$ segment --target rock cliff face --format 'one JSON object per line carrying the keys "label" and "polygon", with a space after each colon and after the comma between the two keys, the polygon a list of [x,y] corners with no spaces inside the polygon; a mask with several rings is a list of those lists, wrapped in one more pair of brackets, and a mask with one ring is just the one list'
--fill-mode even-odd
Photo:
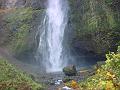
{"label": "rock cliff face", "polygon": [[93,54],[104,55],[110,51],[116,51],[118,45],[120,40],[120,31],[118,27],[119,27],[120,20],[118,19],[120,18],[119,15],[120,15],[119,4],[120,2],[117,0],[82,0],[78,0],[72,1],[74,0],[69,0],[70,4],[70,13],[69,24],[70,24],[72,28],[74,33],[72,41],[71,40],[72,46],[73,48],[78,50],[85,54],[85,55],[93,53]]}
{"label": "rock cliff face", "polygon": [[[46,1],[48,0],[1,0],[0,3],[0,8],[6,8],[10,7],[14,8],[17,7],[15,8],[26,7],[31,7],[35,9],[41,9],[45,8],[45,7],[47,3]],[[7,7],[7,5],[8,5],[8,6]]]}
{"label": "rock cliff face", "polygon": [[[65,32],[65,37],[71,48],[77,51],[77,52],[81,52],[85,55],[91,55],[89,54],[98,55],[103,55],[107,52],[112,51],[116,51],[116,47],[120,44],[120,27],[120,8],[119,10],[120,1],[118,0],[112,0],[114,1],[108,0],[68,0],[70,8],[69,12],[69,16],[68,29],[70,29]],[[35,38],[38,26],[39,26],[41,21],[44,16],[44,11],[47,5],[47,0],[0,0],[0,46],[2,46],[6,47],[16,55],[19,57],[23,57],[26,58],[26,56],[34,56],[34,53],[33,53],[36,49],[38,40]],[[34,57],[27,57],[28,61],[31,58],[33,59]]]}
{"label": "rock cliff face", "polygon": [[36,50],[37,46],[37,42],[38,42],[36,38],[38,28],[42,20],[43,17],[44,19],[44,7],[45,9],[44,2],[46,0],[2,0],[4,1],[0,1],[0,47],[4,47],[6,48],[17,58],[21,60],[32,61],[34,60],[34,54]]}

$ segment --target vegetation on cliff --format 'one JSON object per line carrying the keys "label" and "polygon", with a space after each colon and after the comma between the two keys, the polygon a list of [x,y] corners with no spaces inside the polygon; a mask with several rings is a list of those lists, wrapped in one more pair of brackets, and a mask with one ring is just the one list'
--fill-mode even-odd
{"label": "vegetation on cliff", "polygon": [[[70,22],[75,33],[72,43],[72,44],[74,48],[74,43],[81,41],[81,42],[84,41],[84,47],[81,47],[85,50],[89,52],[89,51],[93,52],[97,54],[104,54],[110,52],[108,51],[113,51],[115,52],[120,42],[120,28],[119,30],[120,25],[119,14],[119,10],[117,8],[120,6],[114,6],[114,8],[112,8],[113,2],[120,2],[116,0],[80,0],[72,1],[74,0],[69,0],[70,2],[71,11],[70,12]],[[90,43],[87,43],[88,42]]]}
{"label": "vegetation on cliff", "polygon": [[119,50],[120,52],[120,47],[118,47],[117,53],[112,53],[114,52],[107,54],[106,53],[106,57],[107,59],[105,65],[103,65],[99,68],[97,69],[95,75],[92,76],[87,79],[84,80],[79,82],[80,83],[78,83],[74,81],[72,81],[69,83],[67,85],[73,88],[79,88],[81,90],[119,90],[120,88],[120,54]]}
{"label": "vegetation on cliff", "polygon": [[[116,51],[117,47],[120,43],[120,12],[119,8],[120,2],[119,0],[68,0],[70,8],[69,14],[68,23],[73,32],[71,36],[70,35],[71,40],[71,44],[72,48],[77,47],[77,50],[82,49],[82,54],[87,54],[83,51],[90,53],[99,55],[104,55],[107,53],[106,57],[107,59],[104,65],[97,69],[95,75],[92,76],[85,80],[81,82],[76,83],[78,82],[73,81],[68,84],[68,86],[75,88],[79,88],[81,90],[119,90],[120,86],[120,46],[119,46],[117,51]],[[32,7],[30,7],[32,3],[33,0],[27,0],[28,4],[31,3],[31,4],[25,7],[19,8],[14,8],[7,12],[7,11],[3,13],[4,10],[1,9],[0,17],[2,17],[3,21],[4,22],[0,21],[0,29],[2,32],[2,28],[5,35],[0,34],[0,38],[3,38],[3,36],[6,36],[6,39],[0,39],[2,43],[2,45],[0,43],[0,47],[2,46],[6,47],[15,54],[15,56],[22,54],[26,57],[28,56],[28,55],[24,53],[28,53],[30,51],[31,54],[36,49],[35,44],[37,41],[33,40],[36,35],[38,26],[39,26],[42,19],[39,19],[43,17],[41,15],[43,12],[42,7],[39,7],[39,3],[40,5],[42,1],[46,2],[44,0],[36,0]],[[36,90],[43,90],[42,85],[38,84],[32,80],[29,76],[20,71],[15,69],[12,65],[7,62],[2,58],[0,58],[0,90],[22,90],[20,89],[27,90],[31,90],[29,89]],[[110,52],[114,52],[116,53],[108,53]],[[4,0],[2,0],[3,3]],[[39,1],[38,5],[37,3]]]}
{"label": "vegetation on cliff", "polygon": [[26,39],[28,36],[28,35],[30,28],[30,20],[31,22],[33,12],[31,8],[28,8],[24,9],[18,9],[12,12],[5,17],[6,21],[7,21],[7,25],[11,32],[10,36],[9,40],[10,38],[10,48],[15,52],[20,52],[20,50],[22,50],[26,48],[27,48],[26,45],[27,44]]}
{"label": "vegetation on cliff", "polygon": [[96,72],[96,74],[86,80],[85,81],[80,83],[79,86],[80,84],[81,89],[86,90],[84,89],[89,90],[94,90],[92,89],[97,90],[119,90],[120,88],[120,53],[115,53],[117,54],[113,53],[108,54],[106,55],[107,61],[106,59],[106,64],[101,66],[101,68],[99,68]]}
{"label": "vegetation on cliff", "polygon": [[24,73],[19,70],[18,70],[12,65],[8,63],[5,59],[1,58],[0,59],[0,90],[43,90],[43,89],[42,85],[39,84],[33,81],[30,76]]}
{"label": "vegetation on cliff", "polygon": [[7,28],[8,26],[8,31],[10,31],[9,34],[8,40],[6,40],[10,43],[9,44],[7,43],[9,47],[13,52],[18,53],[24,52],[26,50],[31,48],[29,44],[34,41],[32,39],[30,43],[29,40],[32,35],[31,33],[33,32],[33,34],[36,30],[33,31],[33,19],[36,19],[32,17],[34,17],[34,14],[41,13],[41,10],[33,10],[33,9],[29,7],[30,8],[24,8],[16,9],[11,12],[4,17],[6,22],[7,22],[6,25]]}

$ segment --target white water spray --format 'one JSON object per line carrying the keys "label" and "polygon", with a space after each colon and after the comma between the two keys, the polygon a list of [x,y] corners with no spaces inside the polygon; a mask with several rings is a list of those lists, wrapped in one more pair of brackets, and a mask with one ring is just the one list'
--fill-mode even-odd
{"label": "white water spray", "polygon": [[49,0],[48,3],[49,1],[49,5],[47,10],[47,14],[49,19],[47,20],[49,20],[48,23],[49,21],[48,26],[48,33],[47,38],[49,49],[49,61],[51,65],[50,67],[49,67],[51,71],[60,71],[63,63],[63,60],[61,59],[63,46],[62,45],[63,38],[64,36],[64,32],[67,21],[66,22],[65,17],[64,13],[65,14],[62,7],[62,3],[61,5],[62,2],[59,2],[62,0]]}
{"label": "white water spray", "polygon": [[46,12],[46,22],[45,24],[45,19],[43,25],[41,26],[43,26],[45,30],[43,32],[40,36],[40,40],[38,50],[41,54],[42,53],[43,58],[42,59],[44,58],[43,62],[45,65],[47,72],[52,72],[61,71],[64,66],[66,65],[67,61],[68,60],[63,60],[63,53],[62,55],[63,49],[63,41],[65,28],[67,24],[67,18],[68,8],[67,1],[61,0],[48,0],[48,6]]}

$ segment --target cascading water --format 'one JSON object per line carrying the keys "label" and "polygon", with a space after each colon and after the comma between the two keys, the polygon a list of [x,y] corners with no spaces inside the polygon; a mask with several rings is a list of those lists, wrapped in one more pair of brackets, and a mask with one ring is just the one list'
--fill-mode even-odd
{"label": "cascading water", "polygon": [[[43,21],[44,21],[42,25],[42,29],[44,29],[44,30],[40,36],[40,38],[38,50],[38,55],[42,55],[43,63],[44,64],[47,71],[48,72],[52,72],[61,71],[63,67],[64,67],[67,62],[67,60],[63,60],[63,53],[62,55],[63,49],[63,45],[64,31],[67,24],[67,16],[68,8],[67,1],[61,0],[48,0],[48,6],[47,8],[45,17]],[[40,29],[41,31],[41,26]]]}
{"label": "cascading water", "polygon": [[62,5],[61,3],[63,2],[59,2],[62,0],[49,0],[48,3],[49,3],[47,11],[48,19],[49,17],[48,21],[49,19],[48,24],[48,33],[47,38],[49,49],[49,61],[51,65],[50,69],[53,71],[57,71],[61,70],[61,66],[63,62],[61,59],[63,46],[62,45],[63,38],[64,36],[64,32],[67,21],[65,19],[64,11],[62,9]]}

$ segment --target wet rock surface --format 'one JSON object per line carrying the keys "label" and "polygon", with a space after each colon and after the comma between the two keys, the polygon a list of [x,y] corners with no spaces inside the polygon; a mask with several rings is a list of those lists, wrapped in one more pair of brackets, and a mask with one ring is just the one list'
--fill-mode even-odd
{"label": "wet rock surface", "polygon": [[66,87],[65,83],[69,82],[73,80],[77,82],[78,82],[85,79],[90,76],[94,75],[95,74],[95,70],[92,68],[79,68],[79,70],[77,70],[77,72],[76,76],[66,76],[63,72],[49,73],[45,73],[45,71],[42,71],[40,67],[33,65],[27,64],[19,61],[14,58],[4,49],[0,48],[0,56],[2,56],[6,57],[7,60],[12,64],[13,64],[25,72],[28,73],[33,80],[39,83],[43,83],[45,85],[46,89],[47,90],[60,90],[58,89],[62,90],[63,87]]}
{"label": "wet rock surface", "polygon": [[63,70],[64,74],[67,76],[75,76],[77,74],[76,67],[73,65],[69,65],[71,66],[64,67]]}
{"label": "wet rock surface", "polygon": [[83,70],[78,70],[76,75],[74,76],[66,76],[63,72],[49,73],[39,74],[35,76],[36,79],[35,80],[40,83],[42,83],[46,85],[46,90],[60,90],[58,89],[63,90],[74,90],[71,88],[66,86],[65,83],[70,82],[73,80],[77,82],[78,82],[85,79],[90,76],[93,75],[94,75],[95,72],[94,69],[90,68],[90,69],[85,70],[81,71]]}
{"label": "wet rock surface", "polygon": [[[9,4],[10,5],[9,8],[16,8],[27,7],[31,7],[35,9],[44,9],[47,3],[47,0],[0,0],[0,8],[4,9],[9,7],[7,5]],[[9,2],[9,3],[8,4],[8,2]],[[14,4],[13,5],[13,3],[14,3]]]}

